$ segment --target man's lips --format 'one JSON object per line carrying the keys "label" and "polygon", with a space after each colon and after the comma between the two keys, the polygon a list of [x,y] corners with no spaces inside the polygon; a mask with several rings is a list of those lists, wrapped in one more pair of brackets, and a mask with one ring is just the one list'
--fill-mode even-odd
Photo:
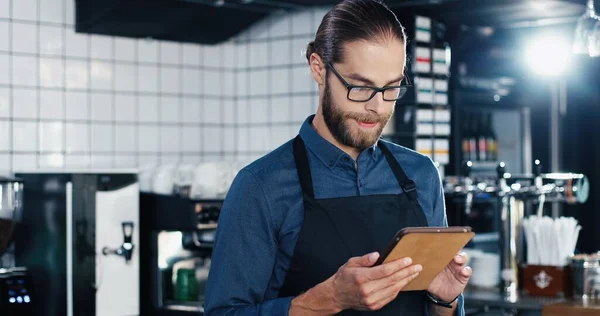
{"label": "man's lips", "polygon": [[376,126],[377,124],[377,122],[371,122],[357,121],[359,125],[360,126],[366,128],[372,128]]}

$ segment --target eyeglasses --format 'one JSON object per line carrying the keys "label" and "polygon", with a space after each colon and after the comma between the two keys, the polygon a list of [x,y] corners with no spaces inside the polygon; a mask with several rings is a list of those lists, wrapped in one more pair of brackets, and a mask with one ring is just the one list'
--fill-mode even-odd
{"label": "eyeglasses", "polygon": [[381,92],[383,96],[383,101],[396,101],[402,98],[406,93],[410,85],[392,86],[387,86],[382,88],[370,86],[360,86],[349,84],[335,69],[331,63],[327,63],[328,66],[348,90],[347,97],[349,100],[357,102],[366,102],[372,99],[377,93]]}

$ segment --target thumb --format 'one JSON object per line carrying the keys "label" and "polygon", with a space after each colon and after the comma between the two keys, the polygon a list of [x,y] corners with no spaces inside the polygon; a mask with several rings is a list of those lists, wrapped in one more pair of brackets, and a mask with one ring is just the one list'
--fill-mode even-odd
{"label": "thumb", "polygon": [[377,260],[379,258],[379,254],[378,252],[374,252],[358,257],[356,257],[350,258],[346,264],[346,267],[369,267],[373,265]]}

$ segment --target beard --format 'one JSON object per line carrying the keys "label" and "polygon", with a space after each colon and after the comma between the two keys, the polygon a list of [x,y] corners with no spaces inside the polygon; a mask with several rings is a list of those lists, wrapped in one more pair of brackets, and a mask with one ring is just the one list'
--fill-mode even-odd
{"label": "beard", "polygon": [[[377,114],[372,112],[366,113],[357,113],[349,111],[343,111],[333,104],[330,87],[326,83],[323,98],[323,114],[325,123],[335,139],[343,145],[355,148],[361,151],[372,146],[378,141],[382,134],[383,129],[393,114],[393,109],[390,113],[382,114]],[[355,132],[351,131],[350,120],[355,120],[359,122],[380,123],[377,127],[372,128],[368,130],[364,130],[360,128]]]}

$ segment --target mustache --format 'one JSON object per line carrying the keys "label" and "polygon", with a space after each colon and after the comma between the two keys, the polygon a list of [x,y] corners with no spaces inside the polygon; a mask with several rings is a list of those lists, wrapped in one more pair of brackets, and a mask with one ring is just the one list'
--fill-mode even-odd
{"label": "mustache", "polygon": [[348,112],[343,114],[343,117],[347,119],[352,119],[356,120],[360,122],[369,123],[382,123],[386,122],[387,118],[388,117],[384,115],[380,115],[373,113],[362,113]]}

